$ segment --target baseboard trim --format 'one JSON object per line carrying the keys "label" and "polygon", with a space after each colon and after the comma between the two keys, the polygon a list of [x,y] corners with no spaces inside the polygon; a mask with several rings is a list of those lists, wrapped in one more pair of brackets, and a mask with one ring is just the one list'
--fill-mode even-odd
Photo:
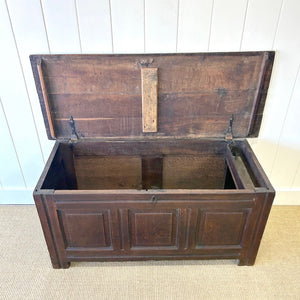
{"label": "baseboard trim", "polygon": [[0,190],[0,204],[34,204],[33,197],[32,198],[33,189],[2,189],[4,190]]}
{"label": "baseboard trim", "polygon": [[274,201],[274,205],[300,205],[300,189],[276,189],[276,195]]}

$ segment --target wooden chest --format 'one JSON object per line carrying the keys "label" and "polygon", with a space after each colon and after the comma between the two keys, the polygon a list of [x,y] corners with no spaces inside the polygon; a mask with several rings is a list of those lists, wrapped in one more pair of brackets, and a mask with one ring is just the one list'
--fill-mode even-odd
{"label": "wooden chest", "polygon": [[275,193],[246,139],[258,136],[274,58],[274,52],[155,54],[143,55],[32,55],[31,62],[49,139],[56,139],[56,143],[34,192],[34,198],[52,262],[54,268],[67,268],[72,261],[103,261],[169,259],[237,259],[240,265],[253,265],[255,260]]}

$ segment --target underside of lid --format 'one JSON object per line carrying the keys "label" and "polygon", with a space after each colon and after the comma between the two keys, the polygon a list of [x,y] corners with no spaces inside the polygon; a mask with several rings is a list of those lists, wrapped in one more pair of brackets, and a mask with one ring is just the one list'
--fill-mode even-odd
{"label": "underside of lid", "polygon": [[232,117],[232,134],[234,138],[258,136],[274,58],[274,52],[236,52],[231,53],[156,54],[130,55],[34,55],[30,57],[38,93],[49,139],[67,139],[74,138],[84,139],[107,138],[149,138],[160,137],[225,138]]}

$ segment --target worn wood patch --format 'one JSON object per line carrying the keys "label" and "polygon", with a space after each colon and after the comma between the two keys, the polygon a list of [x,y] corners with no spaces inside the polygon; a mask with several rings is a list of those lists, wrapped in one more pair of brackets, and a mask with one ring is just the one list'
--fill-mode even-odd
{"label": "worn wood patch", "polygon": [[157,132],[157,111],[158,103],[157,99],[158,95],[157,96],[158,76],[158,68],[141,68],[142,84],[142,112],[143,128],[143,132]]}
{"label": "worn wood patch", "polygon": [[78,185],[78,189],[142,189],[142,166],[140,157],[136,156],[79,156],[75,158],[75,167]]}

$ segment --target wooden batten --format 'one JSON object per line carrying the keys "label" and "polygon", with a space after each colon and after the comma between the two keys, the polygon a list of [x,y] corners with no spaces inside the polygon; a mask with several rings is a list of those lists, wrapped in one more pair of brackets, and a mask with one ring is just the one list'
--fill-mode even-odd
{"label": "wooden batten", "polygon": [[55,134],[54,130],[53,119],[51,112],[49,100],[48,95],[46,88],[45,81],[44,83],[44,78],[42,66],[42,59],[41,59],[38,61],[37,68],[40,81],[42,94],[44,99],[45,106],[47,118],[49,125],[50,133],[52,138],[55,138]]}
{"label": "wooden batten", "polygon": [[157,93],[158,83],[158,68],[141,68],[142,84],[142,112],[143,128],[143,132],[157,132],[157,127],[158,97]]}

